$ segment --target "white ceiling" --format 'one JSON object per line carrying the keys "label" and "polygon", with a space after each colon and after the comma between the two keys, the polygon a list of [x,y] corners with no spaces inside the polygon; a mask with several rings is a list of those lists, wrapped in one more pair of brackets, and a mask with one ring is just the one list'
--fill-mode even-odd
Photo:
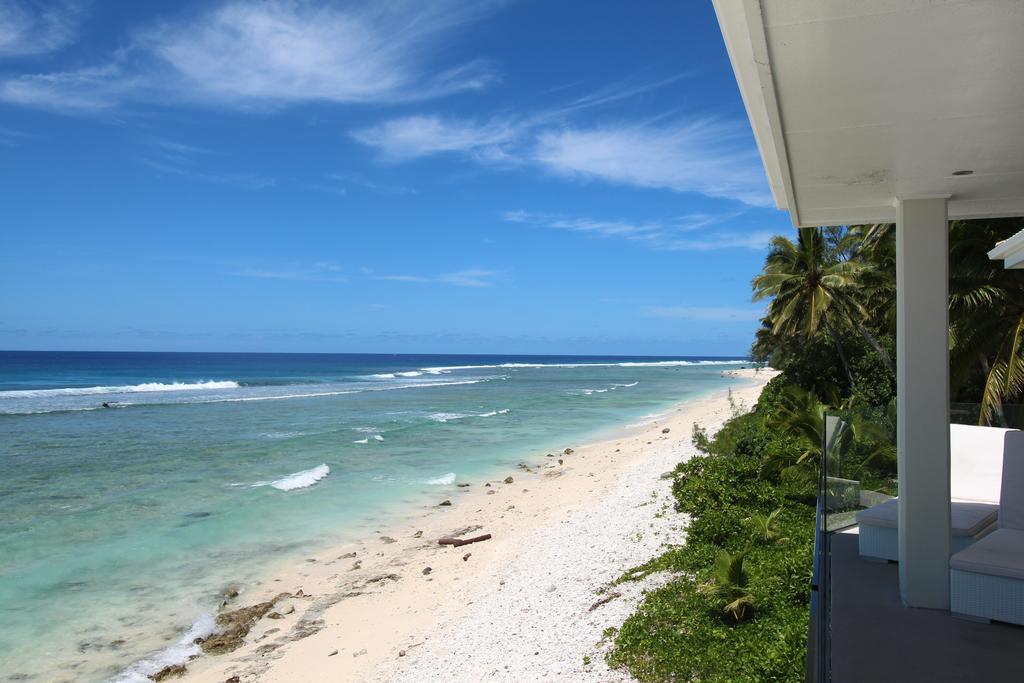
{"label": "white ceiling", "polygon": [[[778,206],[790,210],[797,225],[822,225],[894,220],[894,199],[949,194],[949,217],[1024,216],[1024,0],[713,0]],[[953,177],[956,170],[973,170],[972,176]]]}

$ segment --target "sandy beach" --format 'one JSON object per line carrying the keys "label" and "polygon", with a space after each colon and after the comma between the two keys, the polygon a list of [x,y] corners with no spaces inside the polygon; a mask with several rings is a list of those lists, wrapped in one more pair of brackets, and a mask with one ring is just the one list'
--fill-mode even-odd
{"label": "sandy beach", "polygon": [[[634,609],[644,591],[668,579],[658,575],[609,589],[609,583],[625,571],[655,556],[663,546],[684,543],[685,518],[672,510],[671,481],[661,476],[695,452],[690,439],[694,422],[713,431],[737,409],[748,410],[774,371],[735,370],[736,384],[728,391],[679,404],[643,424],[626,425],[612,438],[589,444],[566,443],[560,452],[530,454],[517,469],[490,480],[452,487],[439,494],[438,505],[410,519],[409,523],[295,563],[260,585],[246,587],[223,607],[224,612],[273,601],[243,615],[255,622],[239,648],[225,654],[206,654],[188,663],[185,681],[445,681],[631,680],[604,665],[605,628],[618,627]],[[439,538],[470,538],[486,534],[491,539],[458,547],[438,544]]]}

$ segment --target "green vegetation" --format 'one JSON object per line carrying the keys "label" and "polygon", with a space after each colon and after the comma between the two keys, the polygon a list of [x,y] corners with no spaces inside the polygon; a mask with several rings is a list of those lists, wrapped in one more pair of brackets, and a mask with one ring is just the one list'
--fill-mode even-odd
{"label": "green vegetation", "polygon": [[[753,279],[754,298],[771,300],[751,352],[755,359],[785,372],[788,383],[812,392],[820,401],[836,408],[887,407],[895,392],[894,363],[896,301],[895,226],[881,225],[799,229],[795,242],[779,235],[772,240],[763,272]],[[986,256],[995,244],[1024,228],[1024,219],[991,219],[950,222],[950,341],[952,397],[955,403],[980,403],[978,423],[1005,426],[1007,421],[1004,404],[1024,397],[1024,272],[1007,270]]]}
{"label": "green vegetation", "polygon": [[[895,231],[891,225],[799,229],[796,242],[780,236],[773,239],[763,272],[753,280],[754,298],[770,302],[752,348],[752,357],[782,372],[765,386],[756,406],[748,413],[734,405],[733,416],[714,437],[695,424],[692,441],[701,454],[676,467],[673,489],[677,511],[690,517],[685,543],[626,573],[619,581],[634,581],[663,570],[673,573],[671,582],[647,594],[639,608],[618,630],[608,660],[611,666],[627,668],[640,681],[797,681],[803,679],[812,557],[816,485],[826,414],[838,414],[846,423],[833,440],[830,473],[862,482],[863,487],[896,494],[895,407]],[[1006,425],[1008,403],[1024,394],[1024,273],[1008,271],[987,259],[988,250],[1023,227],[1020,219],[951,222],[950,339],[953,401],[980,404],[977,418],[980,424]]]}
{"label": "green vegetation", "polygon": [[756,411],[732,418],[713,440],[695,429],[695,442],[704,454],[676,467],[673,491],[679,511],[691,515],[686,542],[623,576],[620,581],[637,580],[655,571],[672,571],[677,577],[668,584],[648,594],[637,612],[622,625],[608,659],[611,666],[624,666],[641,681],[695,680],[702,681],[785,681],[802,679],[813,546],[814,489],[799,481],[787,481],[761,475],[765,454],[784,450],[795,454],[800,449],[796,440],[766,427],[764,412]]}

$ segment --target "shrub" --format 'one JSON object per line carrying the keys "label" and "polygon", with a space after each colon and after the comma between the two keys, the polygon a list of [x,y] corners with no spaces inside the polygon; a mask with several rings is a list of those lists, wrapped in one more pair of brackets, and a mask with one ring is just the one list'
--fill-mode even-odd
{"label": "shrub", "polygon": [[[814,489],[800,483],[764,476],[763,464],[772,454],[793,457],[800,453],[798,440],[767,428],[765,403],[761,401],[754,412],[731,418],[712,439],[696,425],[694,443],[705,453],[677,466],[673,488],[677,510],[690,516],[685,543],[624,574],[618,581],[636,580],[656,571],[672,571],[678,576],[666,585],[647,594],[636,613],[628,618],[617,634],[607,662],[612,666],[626,668],[640,681],[802,681],[812,563],[814,518]],[[768,405],[786,384],[779,383]]]}

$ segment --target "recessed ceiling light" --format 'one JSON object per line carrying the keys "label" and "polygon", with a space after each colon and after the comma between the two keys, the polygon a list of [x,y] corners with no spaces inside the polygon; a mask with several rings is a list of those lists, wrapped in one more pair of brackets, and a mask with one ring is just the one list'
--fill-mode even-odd
{"label": "recessed ceiling light", "polygon": [[967,176],[972,174],[975,172],[972,170],[959,170],[952,172],[952,176]]}

